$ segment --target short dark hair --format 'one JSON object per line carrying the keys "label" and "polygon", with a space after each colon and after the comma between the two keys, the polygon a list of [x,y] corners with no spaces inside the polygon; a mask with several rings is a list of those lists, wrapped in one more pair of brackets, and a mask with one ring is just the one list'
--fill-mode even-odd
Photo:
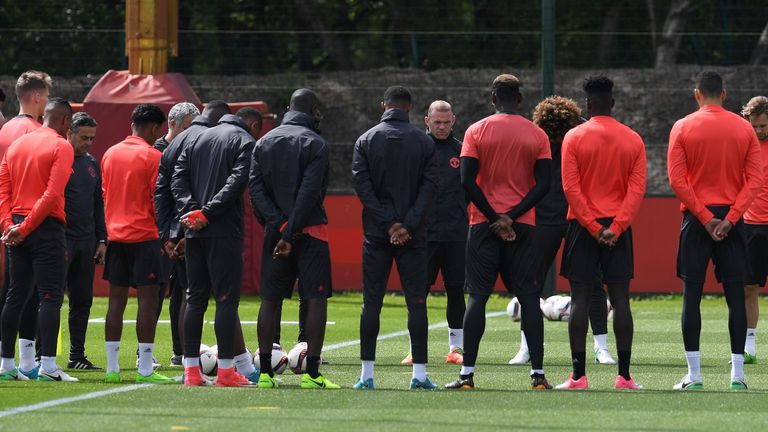
{"label": "short dark hair", "polygon": [[231,108],[225,101],[221,100],[213,100],[207,103],[203,111],[203,114],[208,117],[211,122],[215,124],[219,121],[221,117],[227,114],[231,114]]}
{"label": "short dark hair", "polygon": [[134,109],[131,116],[131,119],[134,125],[138,127],[143,127],[152,124],[163,124],[166,120],[166,116],[158,106],[151,104],[139,104]]}
{"label": "short dark hair", "polygon": [[384,94],[384,103],[388,105],[400,105],[411,104],[411,94],[407,88],[399,85],[398,85],[388,87]]}
{"label": "short dark hair", "polygon": [[50,107],[56,109],[62,109],[68,111],[69,114],[71,114],[73,110],[70,104],[66,99],[59,97],[50,97],[47,102],[46,108]]}
{"label": "short dark hair", "polygon": [[260,112],[256,109],[251,107],[245,107],[240,109],[236,112],[236,116],[244,120],[250,120],[258,122],[261,126],[262,122],[262,116]]}
{"label": "short dark hair", "polygon": [[589,96],[606,95],[612,95],[614,84],[612,80],[605,76],[599,75],[601,76],[591,76],[585,79],[583,85],[583,89],[585,93]]}
{"label": "short dark hair", "polygon": [[80,127],[98,127],[97,123],[94,118],[90,116],[87,112],[76,112],[72,117],[70,128],[71,132],[77,132]]}
{"label": "short dark hair", "polygon": [[695,81],[696,83],[696,90],[697,88],[704,97],[719,97],[724,88],[723,80],[721,76],[715,72],[711,71],[702,71],[697,76]]}
{"label": "short dark hair", "polygon": [[491,90],[498,100],[503,102],[512,101],[520,95],[520,88],[522,85],[519,79],[515,76],[511,74],[503,74],[496,77],[493,82]]}
{"label": "short dark hair", "polygon": [[30,92],[47,89],[49,92],[52,87],[52,79],[47,73],[33,70],[23,72],[16,81],[15,91],[18,99],[21,100]]}

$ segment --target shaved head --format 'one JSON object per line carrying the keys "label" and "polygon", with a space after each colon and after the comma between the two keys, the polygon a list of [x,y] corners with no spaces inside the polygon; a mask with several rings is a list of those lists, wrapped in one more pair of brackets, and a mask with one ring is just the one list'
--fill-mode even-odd
{"label": "shaved head", "polygon": [[70,126],[70,122],[72,115],[72,107],[64,98],[51,98],[45,107],[43,119],[43,125],[49,127],[57,131],[62,136],[66,136]]}
{"label": "shaved head", "polygon": [[436,100],[430,104],[428,111],[428,115],[431,116],[435,112],[445,112],[452,113],[452,106],[448,102],[441,100]]}
{"label": "shaved head", "polygon": [[298,111],[311,115],[313,110],[317,107],[319,100],[316,94],[311,90],[304,88],[295,90],[291,96],[289,110]]}

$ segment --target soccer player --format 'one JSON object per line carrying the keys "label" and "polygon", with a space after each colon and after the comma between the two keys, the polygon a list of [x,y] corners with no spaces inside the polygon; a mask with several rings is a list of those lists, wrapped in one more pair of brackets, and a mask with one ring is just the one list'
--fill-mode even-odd
{"label": "soccer player", "polygon": [[464,320],[464,362],[457,380],[446,385],[448,389],[474,389],[474,371],[480,342],[484,332],[486,304],[499,274],[508,290],[516,294],[520,302],[527,340],[530,344],[532,389],[551,389],[543,371],[543,321],[539,303],[540,289],[535,281],[532,257],[532,233],[535,223],[534,206],[547,194],[551,180],[551,153],[546,133],[518,113],[522,97],[518,77],[504,73],[495,78],[492,84],[492,102],[496,113],[473,124],[465,133],[461,156],[461,169],[462,183],[472,203],[469,212],[470,220],[466,260],[467,275],[466,288],[469,298]]}
{"label": "soccer player", "polygon": [[[8,149],[0,167],[0,217],[3,233],[2,241],[7,245],[10,270],[10,283],[1,319],[3,338],[0,365],[0,380],[28,380],[28,375],[19,373],[14,362],[14,346],[19,328],[21,314],[27,304],[39,305],[38,318],[41,347],[41,363],[37,379],[41,381],[78,381],[61,370],[56,363],[57,340],[66,271],[66,252],[65,229],[66,223],[64,191],[71,172],[74,157],[72,147],[65,138],[72,113],[71,107],[65,100],[57,98],[51,100],[45,108],[43,126],[17,139]],[[33,288],[36,284],[39,297],[33,297]]]}
{"label": "soccer player", "polygon": [[[760,288],[765,286],[768,273],[768,181],[766,181],[761,192],[755,199],[744,215],[744,224],[750,267],[750,271],[745,288],[745,294],[747,325],[746,341],[744,351],[744,364],[756,364],[756,329],[759,317],[759,299],[758,295]],[[741,113],[751,124],[760,142],[762,157],[763,174],[768,176],[768,97],[758,96],[751,99],[743,108]]]}
{"label": "soccer player", "polygon": [[136,330],[139,348],[139,363],[135,380],[139,383],[168,383],[174,380],[153,371],[154,343],[158,302],[158,291],[164,278],[161,260],[161,248],[152,201],[161,153],[150,145],[162,135],[162,126],[167,119],[159,107],[149,104],[140,104],[134,108],[131,117],[132,134],[106,151],[101,162],[106,225],[109,243],[106,256],[103,278],[110,282],[109,299],[105,328],[107,363],[105,382],[118,383],[122,381],[119,364],[119,353],[124,313],[130,287],[136,288],[138,311]]}
{"label": "soccer player", "polygon": [[[446,317],[448,324],[449,353],[446,357],[446,363],[461,364],[463,360],[463,319],[465,311],[464,286],[465,274],[465,254],[468,220],[466,195],[461,185],[460,166],[461,141],[454,136],[452,129],[456,118],[449,103],[438,99],[432,103],[424,120],[435,146],[439,178],[439,185],[435,208],[429,222],[427,233],[428,245],[427,249],[428,265],[427,270],[428,280],[427,293],[436,281],[438,273],[442,272],[447,300]],[[401,363],[412,364],[412,358],[409,354]]]}
{"label": "soccer player", "polygon": [[[543,287],[549,269],[566,234],[568,224],[567,219],[568,204],[563,191],[561,173],[561,145],[566,132],[581,123],[581,111],[574,100],[558,96],[552,96],[541,101],[534,109],[533,122],[545,131],[549,138],[553,162],[551,185],[549,192],[535,207],[536,225],[533,235],[534,254],[537,262],[536,281]],[[607,348],[607,312],[606,297],[601,281],[598,281],[592,295],[589,316],[594,338],[595,362],[602,364],[616,364]],[[507,363],[513,365],[523,365],[531,361],[524,331],[521,327],[521,340],[519,352]]]}
{"label": "soccer player", "polygon": [[[52,80],[48,74],[38,71],[28,71],[21,74],[16,83],[15,90],[20,107],[19,114],[6,122],[0,130],[0,160],[2,159],[11,143],[20,137],[40,127],[38,120],[43,116],[52,84]],[[35,340],[37,332],[37,326],[38,306],[35,301],[29,301],[21,316],[21,323],[19,329],[19,370],[27,376],[35,380],[39,367],[35,361]],[[4,245],[0,245],[3,252],[4,265],[2,290],[0,292],[0,309],[4,306],[10,280],[9,273],[9,267]],[[37,295],[36,288],[32,295],[35,299]],[[2,334],[0,329],[0,341]]]}
{"label": "soccer player", "polygon": [[0,87],[0,128],[3,126],[6,121],[6,120],[2,112],[2,109],[4,105],[6,100],[6,96],[4,91]]}
{"label": "soccer player", "polygon": [[589,387],[585,369],[585,349],[589,310],[593,299],[596,280],[606,285],[614,311],[613,327],[616,339],[618,358],[618,374],[615,380],[615,389],[641,389],[629,373],[633,332],[633,323],[629,300],[630,281],[634,275],[633,248],[631,224],[638,213],[644,197],[646,181],[646,162],[645,147],[640,135],[610,116],[614,105],[613,82],[603,75],[585,79],[584,86],[590,120],[566,133],[562,145],[562,179],[565,196],[569,204],[568,218],[569,222],[560,274],[569,280],[571,288],[571,313],[568,326],[573,370],[567,381],[556,387],[560,389],[585,389]]}
{"label": "soccer player", "polygon": [[680,390],[694,390],[704,388],[700,365],[701,356],[699,348],[701,325],[700,305],[708,262],[713,260],[717,281],[722,283],[729,311],[728,325],[731,344],[731,390],[743,390],[747,388],[743,368],[747,326],[744,290],[748,264],[746,235],[742,216],[763,187],[762,157],[758,138],[748,121],[722,107],[726,94],[721,76],[711,71],[704,71],[697,76],[694,94],[700,109],[676,122],[670,133],[668,155],[668,174],[672,188],[682,204],[683,218],[677,260],[677,275],[683,280],[684,288],[682,316],[682,329],[688,373],[673,389]]}
{"label": "soccer player", "polygon": [[352,164],[353,184],[358,197],[363,205],[363,225],[364,235],[362,265],[363,273],[363,304],[360,325],[362,371],[359,381],[354,385],[355,389],[374,389],[374,365],[383,299],[393,260],[396,262],[408,310],[408,324],[413,362],[413,371],[410,389],[436,389],[426,373],[428,329],[425,288],[427,284],[426,266],[428,209],[433,205],[437,189],[437,163],[433,141],[426,134],[409,123],[409,113],[412,107],[410,92],[403,86],[392,86],[385,91],[382,106],[384,112],[379,123],[361,136],[355,144]]}
{"label": "soccer player", "polygon": [[243,108],[235,115],[227,114],[221,117],[218,125],[205,131],[194,141],[182,149],[172,177],[171,189],[176,200],[180,222],[185,228],[185,255],[188,282],[187,303],[184,318],[184,386],[199,386],[205,384],[199,365],[199,351],[204,315],[212,295],[216,302],[215,327],[218,350],[218,372],[215,385],[225,387],[248,385],[253,382],[235,370],[235,337],[240,329],[238,311],[243,268],[244,203],[243,194],[247,186],[251,152],[262,125],[261,115],[254,108]]}
{"label": "soccer player", "polygon": [[70,177],[65,190],[67,226],[66,230],[67,250],[67,289],[69,297],[69,315],[70,351],[67,369],[101,369],[88,360],[85,351],[86,334],[93,298],[93,282],[96,262],[103,264],[107,247],[107,236],[104,215],[104,207],[100,167],[95,158],[88,153],[97,132],[97,122],[85,112],[80,112],[73,115],[70,127],[67,132],[67,138],[74,151],[74,160]]}
{"label": "soccer player", "polygon": [[327,315],[327,300],[332,293],[330,252],[328,244],[327,218],[323,204],[328,182],[330,150],[324,139],[317,132],[321,116],[317,95],[309,89],[298,89],[292,94],[289,108],[280,126],[269,132],[257,142],[252,154],[249,187],[254,213],[265,224],[265,236],[262,255],[261,298],[258,327],[261,374],[258,387],[266,388],[278,387],[271,366],[271,356],[277,312],[285,296],[292,291],[296,279],[300,279],[299,292],[301,298],[306,304],[307,368],[301,382],[301,389],[336,389],[341,388],[319,373],[320,355],[324,339]]}

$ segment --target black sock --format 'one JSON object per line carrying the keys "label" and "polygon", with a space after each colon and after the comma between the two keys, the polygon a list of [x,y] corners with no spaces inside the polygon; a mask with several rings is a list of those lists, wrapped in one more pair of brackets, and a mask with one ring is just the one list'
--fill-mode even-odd
{"label": "black sock", "polygon": [[629,371],[630,365],[631,355],[631,351],[618,351],[618,369],[619,373],[624,379],[629,380],[631,379]]}
{"label": "black sock", "polygon": [[260,373],[265,373],[272,377],[275,375],[272,369],[271,360],[271,352],[267,354],[259,353],[260,367]]}
{"label": "black sock", "polygon": [[467,375],[460,375],[460,379],[465,380],[474,378],[473,377],[474,373],[471,373]]}
{"label": "black sock", "polygon": [[572,358],[573,372],[572,379],[577,380],[585,375],[585,361],[586,357],[585,352],[572,352]]}
{"label": "black sock", "polygon": [[306,370],[308,375],[312,378],[316,378],[320,375],[319,372],[319,367],[321,360],[320,356],[307,356],[306,359],[307,365]]}

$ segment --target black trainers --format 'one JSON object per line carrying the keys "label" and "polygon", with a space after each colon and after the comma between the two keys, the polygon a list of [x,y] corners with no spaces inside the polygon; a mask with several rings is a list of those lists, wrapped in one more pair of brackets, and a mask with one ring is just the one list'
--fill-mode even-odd
{"label": "black trainers", "polygon": [[473,374],[468,375],[460,375],[459,379],[445,385],[444,387],[447,389],[457,389],[470,390],[475,388],[473,380]]}
{"label": "black trainers", "polygon": [[182,355],[173,355],[170,360],[170,366],[173,367],[179,367],[183,366],[182,359]]}
{"label": "black trainers", "polygon": [[69,360],[67,364],[67,369],[88,370],[101,370],[102,368],[95,365],[85,357],[74,360]]}
{"label": "black trainers", "polygon": [[553,388],[548,382],[543,374],[532,374],[531,377],[531,384],[530,389],[535,390],[549,390]]}

